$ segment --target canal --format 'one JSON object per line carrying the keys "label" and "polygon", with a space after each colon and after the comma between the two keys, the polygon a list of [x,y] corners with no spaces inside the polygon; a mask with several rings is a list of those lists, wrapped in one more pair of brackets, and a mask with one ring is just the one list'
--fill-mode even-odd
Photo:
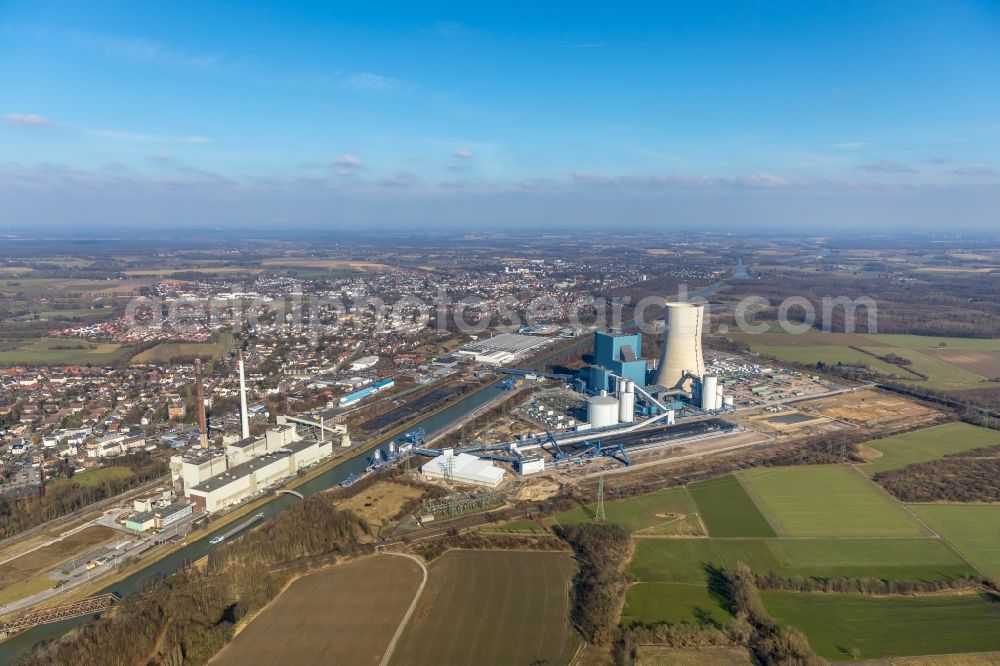
{"label": "canal", "polygon": [[[124,596],[132,594],[143,588],[150,578],[168,575],[174,572],[181,563],[201,559],[215,546],[208,542],[214,535],[225,533],[233,525],[225,525],[212,532],[101,591],[106,592],[116,592]],[[0,644],[0,664],[10,664],[23,652],[39,642],[54,640],[87,621],[89,616],[36,627],[20,634]],[[423,428],[430,437],[458,418],[478,408],[505,391],[497,381],[448,407],[414,424],[412,428]],[[296,490],[307,496],[337,486],[352,473],[362,472],[368,465],[367,459],[376,448],[372,448],[345,459],[326,472],[297,487]],[[299,499],[293,496],[284,494],[275,497],[259,509],[268,520]],[[386,438],[377,448],[386,451],[390,440]]]}

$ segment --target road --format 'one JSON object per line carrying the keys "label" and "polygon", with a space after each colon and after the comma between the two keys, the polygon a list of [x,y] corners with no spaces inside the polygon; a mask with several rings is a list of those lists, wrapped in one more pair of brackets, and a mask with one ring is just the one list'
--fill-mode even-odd
{"label": "road", "polygon": [[380,662],[379,666],[387,666],[393,654],[399,640],[402,636],[411,618],[415,611],[427,582],[428,576],[428,571],[422,560],[410,554],[388,551],[384,551],[384,554],[408,558],[416,562],[420,566],[423,573],[423,578],[406,613],[397,628]]}

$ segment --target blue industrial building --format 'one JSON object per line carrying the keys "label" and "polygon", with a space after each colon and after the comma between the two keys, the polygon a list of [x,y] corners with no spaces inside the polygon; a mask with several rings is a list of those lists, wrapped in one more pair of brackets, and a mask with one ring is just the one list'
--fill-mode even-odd
{"label": "blue industrial building", "polygon": [[588,389],[595,392],[603,390],[614,391],[614,386],[610,376],[613,374],[632,380],[640,387],[646,387],[647,362],[639,357],[641,350],[641,332],[630,335],[615,335],[607,333],[595,332],[594,343],[594,358],[592,366],[584,370]]}
{"label": "blue industrial building", "polygon": [[355,403],[368,396],[393,386],[395,381],[391,378],[387,378],[379,381],[359,390],[345,395],[340,398],[340,406],[345,407]]}

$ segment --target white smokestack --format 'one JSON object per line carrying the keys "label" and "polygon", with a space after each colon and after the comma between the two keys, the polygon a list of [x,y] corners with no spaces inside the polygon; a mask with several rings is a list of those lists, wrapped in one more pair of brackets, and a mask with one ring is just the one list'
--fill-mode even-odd
{"label": "white smokestack", "polygon": [[246,395],[245,377],[243,353],[241,349],[239,356],[238,366],[239,370],[240,398],[241,430],[241,435],[244,440],[250,436],[249,419]]}

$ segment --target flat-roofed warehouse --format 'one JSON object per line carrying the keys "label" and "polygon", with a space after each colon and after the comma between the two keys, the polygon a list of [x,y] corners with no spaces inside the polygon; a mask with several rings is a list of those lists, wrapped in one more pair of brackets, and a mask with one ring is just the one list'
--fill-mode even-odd
{"label": "flat-roofed warehouse", "polygon": [[457,350],[454,354],[462,356],[472,356],[476,362],[497,365],[501,365],[512,361],[532,350],[542,347],[551,342],[551,338],[510,333],[504,333],[466,345]]}
{"label": "flat-roofed warehouse", "polygon": [[444,449],[442,455],[435,458],[425,464],[420,468],[421,472],[425,477],[443,479],[457,483],[464,484],[491,487],[497,487],[502,481],[505,474],[504,470],[495,466],[488,460],[482,460],[473,455],[462,453],[455,455],[452,449]]}

